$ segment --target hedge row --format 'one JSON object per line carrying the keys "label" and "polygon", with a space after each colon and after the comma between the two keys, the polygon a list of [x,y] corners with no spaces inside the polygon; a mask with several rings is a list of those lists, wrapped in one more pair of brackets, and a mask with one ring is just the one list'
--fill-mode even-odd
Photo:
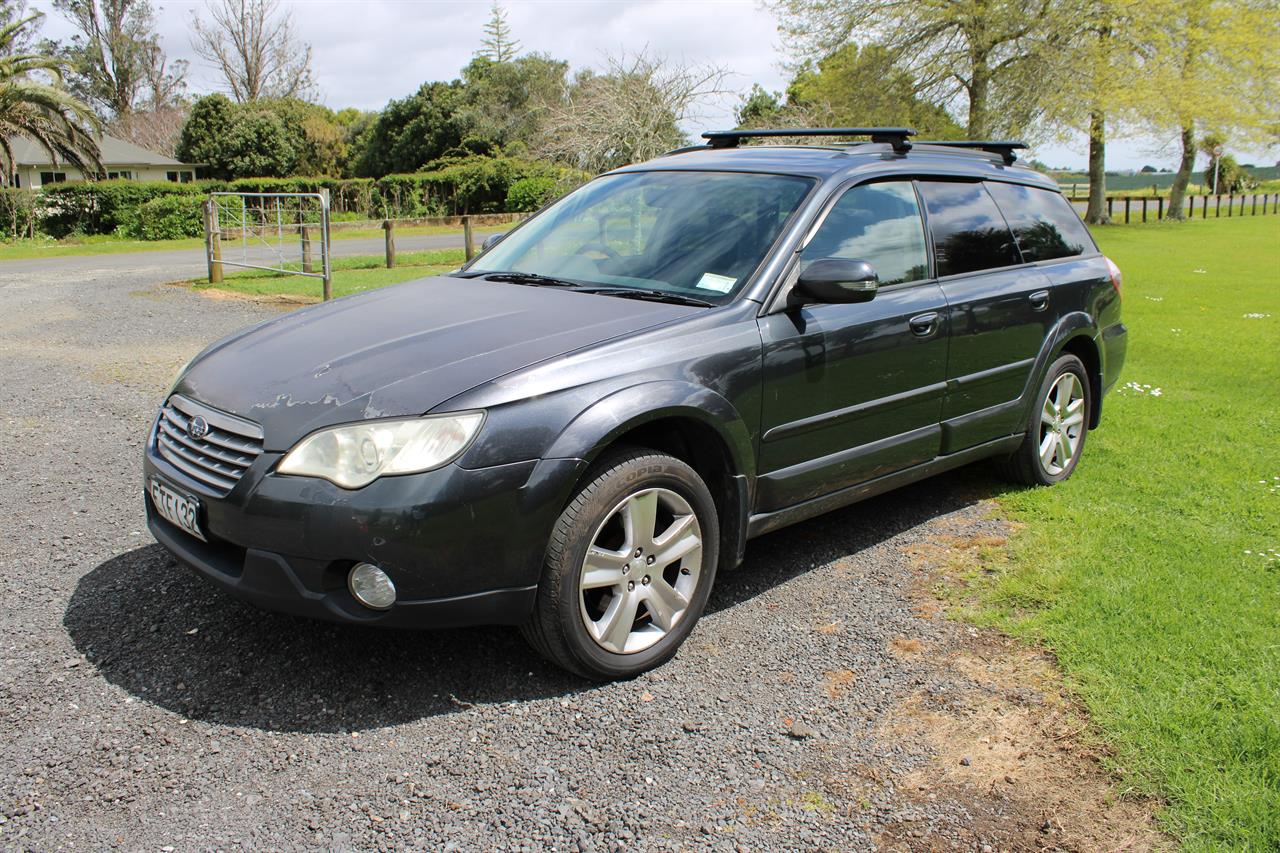
{"label": "hedge row", "polygon": [[201,234],[200,203],[210,192],[329,192],[331,209],[336,218],[413,218],[481,213],[529,211],[586,180],[587,174],[538,162],[512,158],[471,157],[439,161],[431,171],[373,179],[288,178],[182,183],[111,181],[54,185],[39,191],[5,190],[0,199],[0,229],[11,237],[29,234],[34,229],[55,237],[77,234],[114,234],[139,239],[160,239]]}

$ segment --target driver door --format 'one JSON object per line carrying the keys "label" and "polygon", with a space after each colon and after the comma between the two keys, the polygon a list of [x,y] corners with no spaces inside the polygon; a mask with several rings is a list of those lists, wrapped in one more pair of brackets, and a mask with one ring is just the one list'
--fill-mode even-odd
{"label": "driver door", "polygon": [[924,228],[915,189],[909,180],[861,184],[846,191],[832,207],[801,256],[801,267],[821,258],[858,258],[869,262],[878,273],[880,288],[872,301],[856,304],[808,304],[773,313],[759,319],[764,348],[764,385],[757,509],[768,513],[933,459],[939,453],[947,352],[948,308],[940,286],[930,275]]}

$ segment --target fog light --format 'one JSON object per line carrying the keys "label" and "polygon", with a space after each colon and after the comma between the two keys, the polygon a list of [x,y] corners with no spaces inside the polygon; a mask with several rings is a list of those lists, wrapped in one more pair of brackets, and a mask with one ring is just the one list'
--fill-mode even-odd
{"label": "fog light", "polygon": [[366,563],[355,564],[349,574],[348,583],[350,593],[362,604],[372,609],[379,610],[389,609],[396,601],[396,591],[393,582],[385,572],[376,566]]}

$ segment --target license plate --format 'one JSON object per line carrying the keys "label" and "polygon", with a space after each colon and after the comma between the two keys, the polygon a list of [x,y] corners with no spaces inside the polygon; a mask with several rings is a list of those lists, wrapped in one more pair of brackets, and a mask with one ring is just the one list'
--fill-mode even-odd
{"label": "license plate", "polygon": [[207,541],[200,528],[199,519],[200,500],[193,496],[181,493],[154,477],[149,479],[149,489],[154,506],[161,516],[173,524],[202,541]]}

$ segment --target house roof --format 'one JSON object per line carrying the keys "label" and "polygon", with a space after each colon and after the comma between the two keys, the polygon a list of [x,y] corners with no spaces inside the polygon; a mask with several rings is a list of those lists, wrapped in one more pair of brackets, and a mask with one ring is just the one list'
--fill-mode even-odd
{"label": "house roof", "polygon": [[[159,154],[110,135],[102,135],[98,140],[100,148],[100,160],[104,166],[156,166],[160,167],[189,166],[171,157]],[[37,142],[26,137],[13,137],[8,140],[13,152],[15,167],[52,165],[52,161],[47,151]]]}

